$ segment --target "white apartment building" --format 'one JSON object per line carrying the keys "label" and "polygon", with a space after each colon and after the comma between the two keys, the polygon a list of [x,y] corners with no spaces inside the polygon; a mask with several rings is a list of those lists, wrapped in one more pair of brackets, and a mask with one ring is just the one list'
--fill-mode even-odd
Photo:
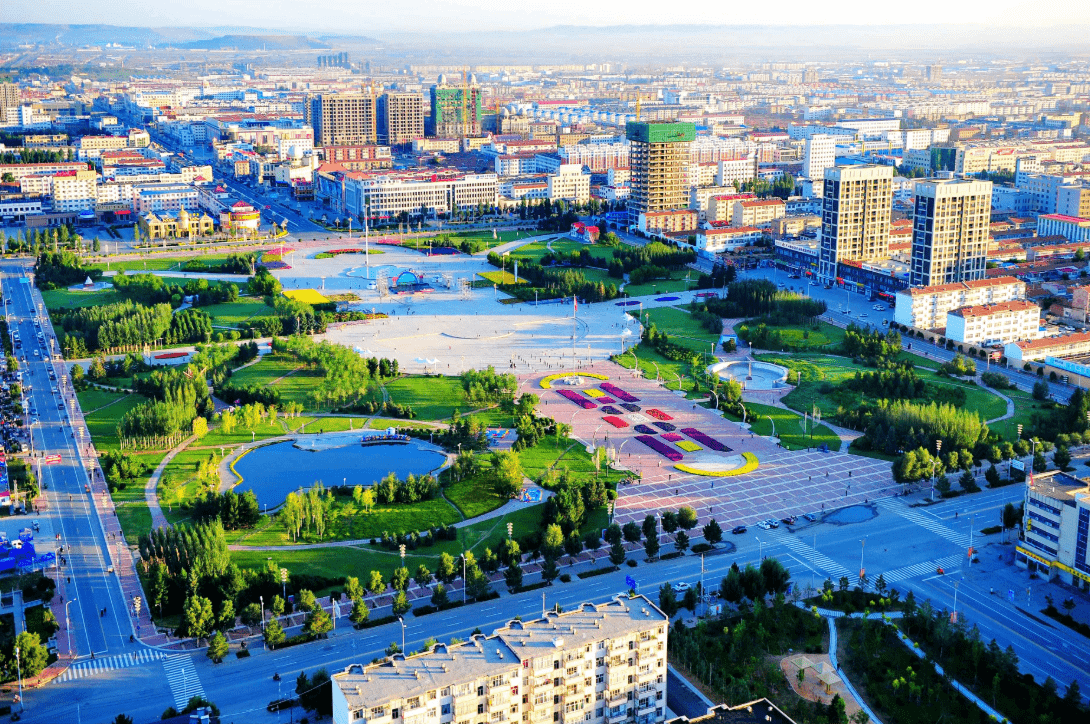
{"label": "white apartment building", "polygon": [[1046,214],[1038,217],[1037,236],[1042,237],[1059,235],[1064,237],[1070,242],[1090,242],[1090,218],[1083,218],[1058,214]]}
{"label": "white apartment building", "polygon": [[163,211],[176,211],[182,209],[194,211],[199,209],[199,195],[196,187],[181,185],[157,185],[145,187],[138,187],[133,189],[133,201],[134,211],[139,214],[148,213],[157,213]]}
{"label": "white apartment building", "polygon": [[731,222],[733,227],[766,227],[771,225],[775,219],[782,218],[786,215],[786,206],[783,200],[777,198],[773,199],[746,199],[735,201]]}
{"label": "white apartment building", "polygon": [[[690,192],[690,199],[689,208],[698,212],[700,222],[710,219],[708,213],[712,198],[717,196],[732,197],[739,195],[733,186],[704,186],[702,187],[691,187]],[[732,210],[721,210],[721,213],[725,213],[729,216]],[[746,194],[744,198],[752,198],[751,194]]]}
{"label": "white apartment building", "polygon": [[548,198],[553,201],[562,200],[580,204],[588,202],[590,198],[590,175],[582,173],[582,166],[574,164],[565,164],[560,167],[557,173],[549,175],[547,179],[547,190]]}
{"label": "white apartment building", "polygon": [[494,168],[497,175],[502,177],[517,176],[536,173],[537,169],[536,155],[532,153],[517,154],[499,155],[495,157],[494,164]]}
{"label": "white apartment building", "polygon": [[835,158],[836,140],[833,136],[826,134],[815,134],[806,139],[803,167],[803,175],[815,182],[824,179],[825,170],[835,166]]}
{"label": "white apartment building", "polygon": [[734,186],[739,189],[744,182],[756,180],[758,172],[758,163],[756,155],[751,155],[744,158],[726,159],[719,160],[714,182],[717,187]]}
{"label": "white apartment building", "polygon": [[97,172],[88,170],[83,170],[52,176],[52,211],[57,212],[71,212],[95,209],[97,194]]}
{"label": "white apartment building", "polygon": [[714,184],[718,171],[718,163],[714,162],[689,163],[686,168],[686,174],[687,182],[690,187],[701,186],[706,186]]}
{"label": "white apartment building", "polygon": [[999,277],[991,279],[904,289],[896,293],[895,322],[920,329],[934,329],[944,326],[948,312],[964,307],[982,306],[1026,298],[1026,284],[1013,277]]}
{"label": "white apartment building", "polygon": [[758,241],[767,234],[766,230],[753,227],[728,227],[698,230],[696,234],[695,247],[696,251],[702,255],[708,257],[752,244]]}
{"label": "white apartment building", "polygon": [[557,153],[566,164],[576,164],[587,167],[591,172],[601,173],[613,168],[629,168],[630,144],[626,141],[618,143],[577,144],[565,146],[557,149]]}
{"label": "white apartment building", "polygon": [[49,176],[64,172],[73,172],[87,169],[87,163],[74,162],[67,162],[22,164],[0,164],[0,174],[11,174],[17,182],[27,177],[36,176]]}
{"label": "white apartment building", "polygon": [[[385,174],[357,172],[345,175],[343,187],[343,206],[339,210],[357,215],[369,213],[372,218],[389,218],[401,213],[418,214],[422,209],[429,213],[446,214],[456,210],[484,205],[495,206],[498,200],[498,177],[494,174],[475,174],[407,172]],[[341,185],[334,183],[334,188],[319,175],[319,186],[328,190],[326,194],[335,206],[340,206]]]}
{"label": "white apartment building", "polygon": [[990,232],[992,185],[990,181],[963,179],[922,180],[916,183],[913,231],[911,285],[925,286],[983,279],[985,274]]}
{"label": "white apartment building", "polygon": [[888,258],[889,234],[892,205],[892,190],[893,168],[889,166],[866,165],[826,168],[823,187],[821,244],[819,259],[819,276],[828,283],[835,280],[838,274],[838,264],[842,261],[854,261],[865,262]]}
{"label": "white apartment building", "polygon": [[1057,204],[1056,213],[1071,217],[1090,218],[1090,185],[1074,184],[1069,184],[1060,187],[1057,192]]}
{"label": "white apartment building", "polygon": [[1024,504],[1023,539],[1016,547],[1015,563],[1050,580],[1056,578],[1085,592],[1090,590],[1090,547],[1088,543],[1090,524],[1090,486],[1071,475],[1058,471],[1050,471],[1032,476],[1033,485],[1026,487]]}
{"label": "white apartment building", "polygon": [[588,724],[655,724],[666,720],[666,647],[669,619],[644,596],[632,598],[621,597],[600,605],[584,604],[571,612],[553,613],[534,621],[513,621],[490,636],[477,635],[462,644],[436,645],[430,652],[407,657],[399,653],[383,663],[351,666],[332,676],[333,720],[336,724]]}
{"label": "white apartment building", "polygon": [[975,345],[985,345],[1004,344],[1015,341],[1037,339],[1039,335],[1041,309],[1036,303],[1026,300],[1012,300],[988,305],[964,307],[947,313],[946,324],[946,337],[954,342]]}

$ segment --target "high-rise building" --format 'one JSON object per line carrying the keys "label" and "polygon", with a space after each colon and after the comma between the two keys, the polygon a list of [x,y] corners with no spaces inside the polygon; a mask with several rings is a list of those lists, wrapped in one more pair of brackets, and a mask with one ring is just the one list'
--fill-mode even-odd
{"label": "high-rise building", "polygon": [[424,137],[424,98],[416,93],[398,93],[388,92],[378,98],[378,143],[393,146],[411,144],[413,139]]}
{"label": "high-rise building", "polygon": [[991,210],[992,182],[964,179],[921,180],[916,183],[911,271],[910,282],[913,286],[928,286],[983,279],[985,275]]}
{"label": "high-rise building", "polygon": [[630,143],[631,194],[628,203],[629,223],[634,226],[639,224],[639,214],[683,209],[688,206],[689,190],[686,180],[689,157],[689,144],[695,139],[695,127],[694,123],[674,122],[629,122],[626,127],[626,135]]}
{"label": "high-rise building", "polygon": [[819,265],[819,274],[824,280],[831,281],[837,277],[837,264],[842,261],[869,261],[888,257],[888,246],[892,201],[893,167],[874,165],[829,168],[825,171],[822,210],[822,230]]}
{"label": "high-rise building", "polygon": [[943,67],[940,65],[931,65],[927,67],[927,80],[931,83],[938,83],[942,81],[943,73]]}
{"label": "high-rise building", "polygon": [[305,121],[314,128],[314,146],[347,146],[377,144],[377,129],[374,97],[369,94],[359,94],[322,94],[308,98],[304,105]]}
{"label": "high-rise building", "polygon": [[21,96],[19,86],[13,83],[0,83],[0,121],[4,120],[6,112],[8,108],[18,108],[21,101]]}
{"label": "high-rise building", "polygon": [[601,605],[585,604],[569,612],[549,613],[537,620],[513,622],[489,636],[479,634],[460,644],[436,644],[429,652],[410,656],[395,654],[383,663],[350,666],[332,676],[332,718],[335,724],[462,724],[509,722],[603,724],[614,722],[663,723],[666,719],[666,650],[669,619],[644,596],[622,597]]}
{"label": "high-rise building", "polygon": [[431,111],[426,129],[429,134],[441,138],[452,137],[481,136],[481,104],[480,89],[472,84],[461,86],[444,84],[442,77],[440,84],[431,87]]}
{"label": "high-rise building", "polygon": [[814,189],[816,196],[824,177],[825,170],[835,166],[835,138],[827,134],[814,134],[806,139],[803,167],[803,175],[810,179],[818,189]]}

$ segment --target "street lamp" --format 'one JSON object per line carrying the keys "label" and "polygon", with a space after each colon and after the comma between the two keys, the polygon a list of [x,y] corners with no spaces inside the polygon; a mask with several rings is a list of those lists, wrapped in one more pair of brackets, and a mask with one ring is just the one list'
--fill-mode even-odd
{"label": "street lamp", "polygon": [[286,568],[280,568],[280,576],[283,588],[283,595],[285,603],[287,599],[286,594],[286,583],[288,576],[288,572]]}
{"label": "street lamp", "polygon": [[263,595],[259,597],[261,613],[261,623],[262,631],[265,632],[265,612],[263,600]]}
{"label": "street lamp", "polygon": [[865,549],[865,538],[859,542],[861,542],[861,547],[860,570],[859,577],[861,581],[865,576],[865,570],[863,561],[863,557]]}
{"label": "street lamp", "polygon": [[70,655],[72,651],[71,640],[71,628],[68,607],[72,603],[78,601],[78,597],[74,599],[71,599],[65,603],[65,613],[66,625],[68,640],[68,648]]}
{"label": "street lamp", "polygon": [[466,553],[464,552],[460,556],[463,562],[463,605],[466,601],[466,592],[467,588],[466,571]]}
{"label": "street lamp", "polygon": [[401,625],[402,635],[402,643],[401,650],[404,655],[405,652],[405,633],[406,625],[403,619],[403,617],[399,616],[398,620]]}
{"label": "street lamp", "polygon": [[763,560],[763,541],[759,538],[755,537],[755,538],[759,544],[759,562]]}
{"label": "street lamp", "polygon": [[25,710],[23,702],[22,689],[21,668],[20,653],[20,649],[17,645],[14,650],[17,664],[18,688],[19,693],[18,696],[20,708],[21,711]]}

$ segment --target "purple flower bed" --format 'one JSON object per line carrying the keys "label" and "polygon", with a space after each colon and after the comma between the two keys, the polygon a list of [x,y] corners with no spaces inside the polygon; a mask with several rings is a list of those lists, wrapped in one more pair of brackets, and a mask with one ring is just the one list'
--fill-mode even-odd
{"label": "purple flower bed", "polygon": [[728,452],[732,449],[695,428],[684,428],[680,431],[695,441],[710,449],[722,452]]}
{"label": "purple flower bed", "polygon": [[678,462],[684,458],[682,453],[668,446],[652,436],[648,435],[638,435],[635,439],[641,442],[662,455],[671,461]]}
{"label": "purple flower bed", "polygon": [[606,396],[597,397],[593,400],[600,404],[608,404],[617,402],[613,398]]}
{"label": "purple flower bed", "polygon": [[662,438],[668,441],[673,442],[678,442],[684,439],[682,435],[673,432],[669,432],[661,435]]}
{"label": "purple flower bed", "polygon": [[658,433],[658,431],[646,425],[642,424],[639,424],[634,427],[635,431],[648,435],[654,435]]}
{"label": "purple flower bed", "polygon": [[622,401],[631,403],[640,401],[639,399],[613,384],[608,382],[604,382],[599,385],[602,390],[609,393]]}
{"label": "purple flower bed", "polygon": [[558,390],[559,394],[585,409],[595,409],[598,406],[588,400],[583,396],[571,390]]}
{"label": "purple flower bed", "polygon": [[672,432],[677,429],[676,426],[670,423],[660,421],[652,423],[654,426],[659,428],[664,431],[668,432]]}
{"label": "purple flower bed", "polygon": [[615,407],[611,405],[607,405],[601,408],[602,412],[612,415],[619,415],[623,414],[620,410]]}
{"label": "purple flower bed", "polygon": [[619,406],[630,412],[640,412],[641,410],[640,406],[630,403],[623,403]]}

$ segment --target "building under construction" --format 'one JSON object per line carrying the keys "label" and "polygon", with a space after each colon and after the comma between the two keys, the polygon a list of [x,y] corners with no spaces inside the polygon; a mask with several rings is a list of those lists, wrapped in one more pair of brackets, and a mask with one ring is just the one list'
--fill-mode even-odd
{"label": "building under construction", "polygon": [[377,143],[376,104],[373,94],[325,94],[309,97],[304,105],[306,122],[310,124],[314,130],[314,146],[353,146],[373,144]]}
{"label": "building under construction", "polygon": [[667,211],[686,208],[689,202],[689,185],[687,181],[687,167],[689,159],[689,143],[695,139],[695,124],[689,123],[628,122],[626,126],[626,135],[630,143],[631,192],[628,203],[629,223],[634,226],[638,224],[640,213]]}
{"label": "building under construction", "polygon": [[426,130],[428,135],[444,138],[454,138],[481,135],[481,125],[482,111],[480,93],[480,88],[471,83],[458,86],[441,82],[431,88],[431,111]]}

